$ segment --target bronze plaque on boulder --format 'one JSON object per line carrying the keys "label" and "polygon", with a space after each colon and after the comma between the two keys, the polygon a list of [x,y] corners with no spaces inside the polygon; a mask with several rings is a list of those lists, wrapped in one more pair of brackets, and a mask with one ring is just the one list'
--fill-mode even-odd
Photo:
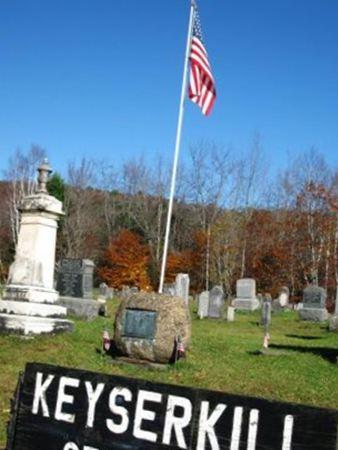
{"label": "bronze plaque on boulder", "polygon": [[144,339],[152,340],[155,336],[156,323],[157,311],[151,311],[135,309],[126,309],[124,313],[124,324],[123,329],[122,336],[126,337]]}

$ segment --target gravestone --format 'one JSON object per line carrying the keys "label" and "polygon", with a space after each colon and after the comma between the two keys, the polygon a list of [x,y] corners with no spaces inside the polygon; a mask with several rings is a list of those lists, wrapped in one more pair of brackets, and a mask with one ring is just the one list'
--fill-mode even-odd
{"label": "gravestone", "polygon": [[94,263],[89,259],[63,258],[60,263],[58,274],[57,289],[60,293],[59,304],[67,307],[69,314],[88,319],[93,319],[99,315],[105,315],[105,298],[98,301],[93,300],[93,277]]}
{"label": "gravestone", "polygon": [[85,259],[64,258],[60,262],[57,285],[57,289],[61,296],[92,299],[93,295],[93,276],[94,264],[91,260]]}
{"label": "gravestone", "polygon": [[278,298],[273,301],[272,306],[273,311],[276,312],[282,311],[288,308],[289,304],[289,300],[290,292],[288,286],[284,286],[280,289],[279,293]]}
{"label": "gravestone", "polygon": [[242,310],[253,311],[259,308],[260,304],[256,296],[256,281],[253,279],[247,278],[245,279],[241,279],[237,280],[236,287],[236,298],[234,301],[234,307],[238,310]]}
{"label": "gravestone", "polygon": [[100,297],[107,298],[109,297],[109,289],[108,285],[104,282],[99,285],[99,291]]}
{"label": "gravestone", "polygon": [[198,317],[201,319],[208,317],[209,307],[209,291],[204,291],[199,295],[198,300]]}
{"label": "gravestone", "polygon": [[178,297],[183,298],[186,304],[190,303],[189,302],[189,286],[190,282],[189,275],[187,274],[179,273],[181,274],[177,274],[175,281],[175,295]]}
{"label": "gravestone", "polygon": [[191,333],[191,327],[189,311],[185,301],[179,297],[174,297],[163,294],[141,292],[137,293],[130,292],[122,300],[116,315],[114,329],[114,341],[117,348],[122,354],[132,359],[149,361],[155,363],[168,363],[174,357],[177,338],[178,336],[186,349],[189,344]]}
{"label": "gravestone", "polygon": [[174,296],[175,296],[175,283],[165,283],[163,287],[163,294]]}
{"label": "gravestone", "polygon": [[209,296],[209,306],[208,317],[213,318],[221,318],[222,316],[224,304],[224,293],[222,287],[223,286],[216,286],[210,291]]}
{"label": "gravestone", "polygon": [[329,326],[329,330],[332,331],[338,332],[338,288],[337,288],[335,305],[335,309],[334,313],[330,319]]}
{"label": "gravestone", "polygon": [[263,325],[268,332],[269,328],[271,321],[271,312],[272,308],[271,301],[271,297],[267,296],[265,296],[264,301],[262,306],[261,315],[261,325]]}
{"label": "gravestone", "polygon": [[262,294],[260,293],[258,293],[256,297],[259,303],[260,309],[263,306],[264,298]]}
{"label": "gravestone", "polygon": [[272,308],[271,294],[266,294],[264,298],[263,306],[262,307],[261,324],[263,325],[264,329],[264,338],[263,345],[264,349],[268,349],[270,337],[271,312]]}
{"label": "gravestone", "polygon": [[20,228],[14,261],[10,268],[8,280],[0,306],[0,331],[6,333],[30,334],[53,333],[61,331],[72,331],[73,323],[65,319],[67,309],[57,305],[58,293],[54,288],[54,274],[57,225],[60,217],[64,215],[61,202],[48,194],[46,186],[49,175],[52,171],[46,159],[38,169],[39,174],[37,188],[34,194],[25,197],[19,207],[21,213]]}
{"label": "gravestone", "polygon": [[227,321],[229,322],[233,322],[235,319],[235,308],[233,306],[229,306],[227,310]]}
{"label": "gravestone", "polygon": [[303,307],[299,310],[299,314],[300,320],[305,320],[318,322],[322,322],[328,319],[329,315],[326,306],[326,298],[327,294],[324,288],[313,285],[311,285],[304,289],[303,294]]}

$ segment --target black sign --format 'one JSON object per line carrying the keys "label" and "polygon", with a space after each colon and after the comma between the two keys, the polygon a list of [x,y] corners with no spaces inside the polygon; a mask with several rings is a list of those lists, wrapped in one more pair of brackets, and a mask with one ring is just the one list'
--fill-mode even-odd
{"label": "black sign", "polygon": [[217,392],[153,383],[145,381],[39,364],[27,364],[19,397],[18,408],[14,423],[13,439],[7,450],[123,450],[130,449],[145,450],[166,449],[293,450],[336,450],[337,436],[337,413],[333,411],[226,394]]}

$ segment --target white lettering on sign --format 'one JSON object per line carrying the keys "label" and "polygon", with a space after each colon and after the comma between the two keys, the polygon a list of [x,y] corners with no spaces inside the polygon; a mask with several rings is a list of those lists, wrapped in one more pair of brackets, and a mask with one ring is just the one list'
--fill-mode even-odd
{"label": "white lettering on sign", "polygon": [[[78,446],[74,443],[73,442],[69,442],[64,446],[63,450],[80,450]],[[84,445],[83,450],[99,450],[99,449],[89,446]]]}
{"label": "white lettering on sign", "polygon": [[293,429],[294,419],[292,415],[288,415],[285,417],[284,424],[283,439],[282,450],[291,450],[291,448]]}
{"label": "white lettering on sign", "polygon": [[138,394],[135,416],[134,424],[133,435],[137,438],[152,442],[156,442],[158,437],[155,432],[147,431],[142,429],[142,421],[155,421],[155,412],[150,410],[144,409],[144,402],[147,401],[148,402],[161,403],[162,398],[162,394],[148,391],[144,390],[140,390]]}
{"label": "white lettering on sign", "polygon": [[[171,395],[169,395],[168,398],[164,429],[163,438],[163,443],[170,446],[171,440],[172,430],[174,429],[176,436],[177,441],[179,448],[187,449],[187,447],[184,436],[183,429],[188,426],[191,420],[192,414],[192,405],[189,399],[182,397]],[[182,417],[175,416],[175,409],[177,406],[183,408],[184,413]]]}
{"label": "white lettering on sign", "polygon": [[48,388],[54,379],[54,375],[49,375],[43,383],[43,375],[41,372],[37,372],[36,377],[34,396],[32,411],[33,414],[38,414],[40,403],[41,406],[43,417],[50,417],[46,397],[46,392]]}
{"label": "white lettering on sign", "polygon": [[247,450],[255,450],[256,448],[256,442],[258,425],[259,417],[259,410],[255,409],[254,409],[250,411],[249,422],[249,430],[248,435]]}
{"label": "white lettering on sign", "polygon": [[60,379],[56,405],[55,412],[55,420],[62,421],[70,423],[75,423],[75,414],[65,413],[62,410],[64,403],[69,404],[73,404],[74,400],[74,396],[65,393],[65,387],[71,387],[78,388],[81,380],[67,377],[61,377]]}
{"label": "white lettering on sign", "polygon": [[121,434],[127,431],[129,424],[129,417],[127,409],[122,406],[116,404],[118,397],[122,397],[126,402],[130,402],[132,399],[132,394],[130,390],[126,388],[115,387],[111,392],[109,396],[109,407],[111,412],[121,417],[121,423],[117,424],[111,419],[106,419],[106,424],[108,429],[112,432],[116,434]]}
{"label": "white lettering on sign", "polygon": [[[196,404],[188,397],[139,389],[134,395],[130,389],[119,385],[106,392],[105,388],[109,386],[102,382],[96,384],[92,381],[83,380],[62,376],[56,381],[57,375],[45,374],[36,371],[31,413],[35,415],[39,414],[45,418],[53,417],[57,420],[73,424],[79,419],[87,429],[104,426],[113,434],[120,435],[132,429],[133,436],[138,439],[155,443],[162,438],[162,444],[181,449],[189,449],[191,436],[196,432],[196,450],[203,450],[207,447],[213,450],[219,450],[223,444],[224,425],[228,429],[232,422],[216,426],[228,406],[222,403],[218,404],[212,409],[208,400],[201,400],[200,404]],[[261,413],[258,409],[248,410],[242,406],[233,407],[231,439],[228,445],[229,450],[238,450],[243,447],[247,450],[256,450],[259,420]],[[276,430],[277,443],[275,447],[284,450],[291,450],[294,426],[294,417],[290,415],[284,415],[283,433]],[[87,397],[86,410],[76,415],[78,408],[74,401],[80,397],[80,392],[84,392]],[[64,446],[62,450],[99,450],[90,446],[85,446],[70,442]],[[99,412],[103,399],[108,405],[112,416],[103,418]],[[243,428],[244,413],[248,424],[247,439],[244,443]],[[195,407],[199,415],[198,420],[193,420]],[[76,395],[70,391],[80,387],[81,382],[81,388]],[[101,419],[99,424],[95,419],[99,413]],[[193,427],[193,432],[188,431],[189,426]],[[131,417],[135,420],[131,424]]]}
{"label": "white lettering on sign", "polygon": [[74,443],[72,442],[67,443],[64,447],[63,450],[79,450],[78,446]]}
{"label": "white lettering on sign", "polygon": [[235,407],[234,412],[233,426],[231,439],[231,443],[230,450],[239,450],[241,432],[242,420],[243,411],[243,407]]}
{"label": "white lettering on sign", "polygon": [[209,401],[201,401],[201,407],[199,421],[198,434],[197,445],[196,449],[201,450],[205,449],[206,435],[208,437],[212,450],[218,450],[220,449],[217,438],[215,432],[214,427],[216,423],[225,410],[227,406],[224,404],[218,404],[208,418],[209,410]]}
{"label": "white lettering on sign", "polygon": [[104,389],[104,383],[100,383],[97,385],[95,390],[94,391],[92,384],[86,380],[85,385],[87,393],[88,401],[87,423],[87,427],[88,427],[92,428],[94,423],[95,417],[95,411],[97,402],[102,393]]}

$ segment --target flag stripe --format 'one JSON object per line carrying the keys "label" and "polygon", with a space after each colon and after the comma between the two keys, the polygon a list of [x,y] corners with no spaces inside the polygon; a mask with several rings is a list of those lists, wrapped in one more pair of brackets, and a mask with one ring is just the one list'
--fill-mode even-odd
{"label": "flag stripe", "polygon": [[216,92],[214,80],[212,73],[210,64],[206,50],[203,43],[200,21],[197,9],[195,9],[192,39],[189,60],[190,58],[190,73],[189,98],[201,108],[203,114],[209,115],[215,102],[216,96]]}

